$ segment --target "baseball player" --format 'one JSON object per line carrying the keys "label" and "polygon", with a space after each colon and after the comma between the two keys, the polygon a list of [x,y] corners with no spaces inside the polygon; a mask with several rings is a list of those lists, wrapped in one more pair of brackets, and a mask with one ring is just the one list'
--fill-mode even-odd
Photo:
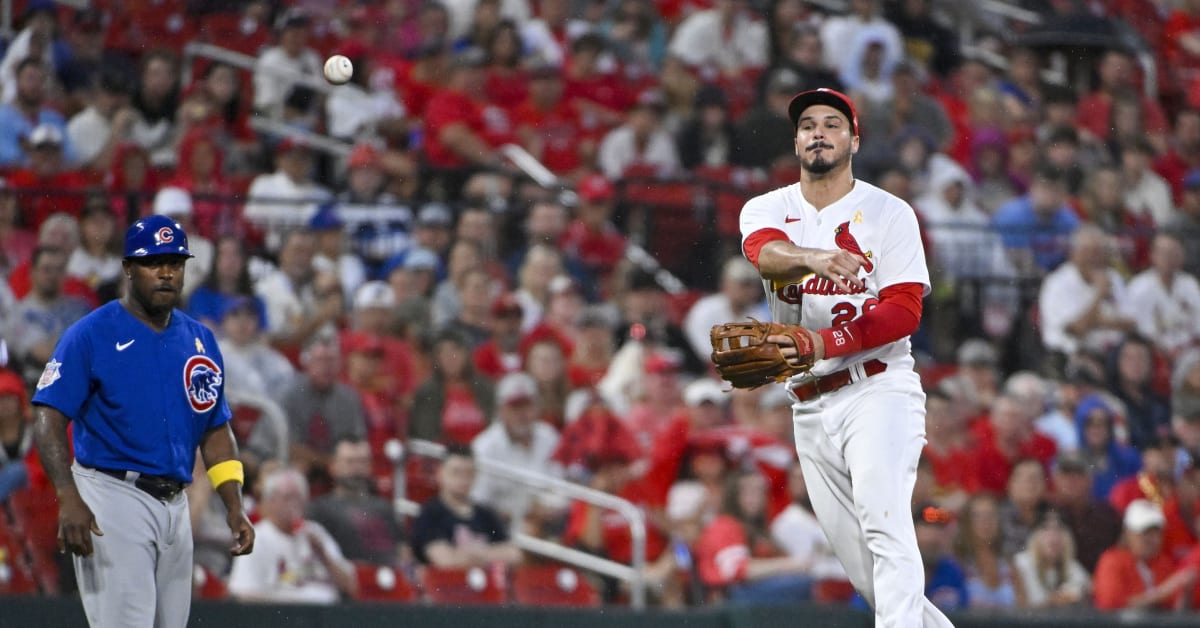
{"label": "baseball player", "polygon": [[924,572],[916,541],[910,503],[919,456],[924,444],[924,396],[907,337],[916,330],[930,282],[914,210],[902,200],[853,176],[850,162],[860,143],[856,110],[848,97],[831,89],[801,92],[790,102],[789,115],[795,127],[795,150],[802,163],[801,181],[748,200],[740,216],[744,255],[760,269],[776,326],[766,340],[777,345],[793,369],[785,383],[792,399],[796,445],[814,511],[855,588],[875,610],[877,627],[952,626],[946,617],[923,596]]}
{"label": "baseball player", "polygon": [[[242,508],[243,471],[230,425],[231,413],[224,396],[223,363],[216,340],[208,329],[178,310],[188,252],[187,235],[177,222],[162,215],[137,220],[125,233],[125,296],[92,312],[65,331],[37,383],[35,437],[44,469],[56,488],[60,506],[58,540],[60,551],[71,551],[86,617],[92,627],[184,627],[189,616],[193,570],[192,537],[185,487],[191,482],[195,451],[199,446],[211,481],[227,507],[233,555],[250,553],[255,533]],[[73,449],[68,449],[67,422],[74,422]]]}

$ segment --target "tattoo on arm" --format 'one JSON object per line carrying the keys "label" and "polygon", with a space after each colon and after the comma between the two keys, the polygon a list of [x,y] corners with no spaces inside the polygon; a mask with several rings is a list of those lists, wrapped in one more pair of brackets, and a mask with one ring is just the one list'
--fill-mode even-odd
{"label": "tattoo on arm", "polygon": [[73,456],[67,437],[67,417],[54,408],[38,404],[36,408],[36,417],[34,429],[34,436],[42,466],[58,493],[77,490],[70,469]]}

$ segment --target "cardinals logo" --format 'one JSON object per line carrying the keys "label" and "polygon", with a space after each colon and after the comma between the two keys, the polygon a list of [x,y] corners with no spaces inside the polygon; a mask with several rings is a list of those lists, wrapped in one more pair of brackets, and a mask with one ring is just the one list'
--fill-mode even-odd
{"label": "cardinals logo", "polygon": [[835,228],[835,243],[838,248],[862,256],[865,260],[863,267],[868,273],[872,272],[874,268],[873,255],[871,251],[864,252],[855,238],[850,232],[850,222],[844,222]]}
{"label": "cardinals logo", "polygon": [[172,229],[168,227],[162,227],[154,235],[156,245],[160,245],[172,242],[174,238]]}
{"label": "cardinals logo", "polygon": [[184,384],[190,406],[196,413],[205,413],[216,405],[219,395],[219,388],[222,382],[222,373],[213,360],[203,355],[195,355],[187,361],[183,372]]}

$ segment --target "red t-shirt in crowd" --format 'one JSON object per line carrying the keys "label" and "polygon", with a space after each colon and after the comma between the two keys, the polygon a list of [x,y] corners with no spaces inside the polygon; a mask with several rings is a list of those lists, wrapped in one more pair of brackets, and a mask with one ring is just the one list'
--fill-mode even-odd
{"label": "red t-shirt in crowd", "polygon": [[1015,461],[1024,458],[1032,458],[1040,461],[1047,470],[1056,453],[1056,443],[1050,438],[1035,432],[1019,444],[1015,459],[1010,459],[997,447],[993,430],[990,421],[982,420],[977,422],[972,427],[977,444],[970,452],[976,463],[977,474],[974,486],[1001,496],[1006,492],[1008,479]]}
{"label": "red t-shirt in crowd", "polygon": [[597,270],[604,274],[611,272],[623,258],[627,245],[626,239],[614,225],[607,223],[597,231],[580,221],[576,220],[569,225],[562,238],[560,249],[570,257],[577,259],[586,267]]}
{"label": "red t-shirt in crowd", "polygon": [[540,161],[554,173],[561,175],[571,172],[581,165],[580,144],[586,138],[577,111],[564,101],[549,110],[540,110],[527,101],[516,108],[513,114],[514,122],[518,129],[526,128],[532,130],[541,141],[541,150]]}
{"label": "red t-shirt in crowd", "polygon": [[961,489],[969,492],[973,492],[979,489],[979,472],[976,459],[973,452],[967,448],[957,448],[945,453],[936,452],[927,445],[923,450],[922,457],[930,461],[937,488],[945,490]]}
{"label": "red t-shirt in crowd", "polygon": [[615,75],[603,74],[583,79],[564,77],[565,83],[563,101],[570,102],[578,99],[584,100],[617,112],[624,111],[634,104],[636,95]]}
{"label": "red t-shirt in crowd", "polygon": [[725,586],[744,579],[751,554],[744,528],[741,523],[729,515],[723,514],[718,516],[704,529],[695,545],[695,559],[702,582],[711,587]]}
{"label": "red t-shirt in crowd", "polygon": [[[1110,122],[1112,102],[1107,94],[1094,92],[1085,97],[1078,103],[1076,113],[1077,124],[1101,140],[1107,140],[1110,132]],[[1144,132],[1150,134],[1159,134],[1168,132],[1167,117],[1157,102],[1141,97],[1141,110]]]}
{"label": "red t-shirt in crowd", "polygon": [[469,96],[461,92],[449,90],[443,90],[434,94],[429,101],[425,118],[424,150],[430,165],[439,168],[459,168],[468,165],[467,161],[456,154],[443,144],[439,136],[442,131],[454,124],[465,124],[470,131],[482,137],[485,127],[480,108]]}
{"label": "red t-shirt in crowd", "polygon": [[493,68],[489,68],[486,75],[485,90],[488,101],[509,110],[517,108],[527,97],[529,88],[529,79],[527,74],[520,70],[500,70]]}
{"label": "red t-shirt in crowd", "polygon": [[[613,510],[603,509],[600,515],[604,555],[614,561],[630,565],[632,557],[632,538],[629,524],[625,517]],[[587,521],[589,506],[586,502],[576,501],[572,504],[564,537],[564,544],[577,547]],[[662,533],[648,523],[646,531],[646,560],[651,561],[657,558],[666,547],[667,540]],[[618,494],[635,504],[639,504],[638,488],[633,482]]]}
{"label": "red t-shirt in crowd", "polygon": [[1108,503],[1122,516],[1130,503],[1137,499],[1147,499],[1153,502],[1161,504],[1163,499],[1157,495],[1148,495],[1145,489],[1150,488],[1153,492],[1158,492],[1158,482],[1152,479],[1146,474],[1140,472],[1133,476],[1125,478],[1113,486],[1108,495]]}
{"label": "red t-shirt in crowd", "polygon": [[13,173],[8,182],[10,188],[16,190],[25,225],[30,230],[36,232],[42,223],[52,214],[62,212],[78,218],[84,206],[85,198],[83,192],[91,184],[86,176],[76,171],[64,171],[45,178],[39,176],[30,169],[22,169]]}
{"label": "red t-shirt in crowd", "polygon": [[[29,294],[32,289],[31,276],[31,259],[26,261],[14,268],[8,278],[8,284],[17,300],[23,298]],[[63,281],[62,291],[64,295],[79,297],[85,299],[92,308],[99,307],[99,300],[97,294],[85,280],[67,275]]]}
{"label": "red t-shirt in crowd", "polygon": [[[1108,550],[1102,554],[1096,568],[1093,581],[1095,607],[1101,610],[1116,610],[1126,608],[1131,598],[1146,591],[1148,587],[1161,583],[1173,573],[1177,566],[1176,561],[1166,554],[1161,552],[1148,563],[1150,582],[1148,583],[1137,560],[1129,549],[1119,545]],[[1156,606],[1160,609],[1170,609],[1175,601],[1173,597]]]}
{"label": "red t-shirt in crowd", "polygon": [[448,443],[469,445],[474,438],[487,427],[487,418],[468,387],[456,384],[452,384],[447,386],[442,415],[442,428],[443,440]]}

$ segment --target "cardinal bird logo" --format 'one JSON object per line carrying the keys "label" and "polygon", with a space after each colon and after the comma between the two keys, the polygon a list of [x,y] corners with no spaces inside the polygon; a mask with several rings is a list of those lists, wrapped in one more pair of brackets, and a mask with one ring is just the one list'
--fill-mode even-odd
{"label": "cardinal bird logo", "polygon": [[861,248],[855,237],[850,233],[850,222],[844,222],[835,228],[835,244],[839,248],[861,256],[866,260],[863,268],[869,273],[874,270],[873,255],[871,251],[864,252]]}

